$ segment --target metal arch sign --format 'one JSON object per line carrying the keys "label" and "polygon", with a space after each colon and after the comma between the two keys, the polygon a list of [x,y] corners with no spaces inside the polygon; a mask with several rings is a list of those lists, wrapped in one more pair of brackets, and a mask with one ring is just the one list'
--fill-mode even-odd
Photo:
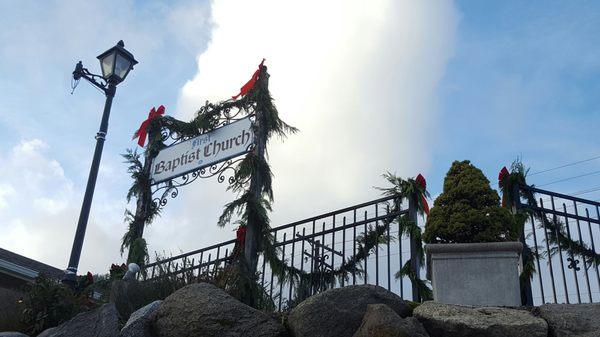
{"label": "metal arch sign", "polygon": [[254,141],[254,134],[252,130],[252,123],[249,116],[204,134],[162,149],[153,160],[151,165],[150,176],[153,184],[157,184],[183,175],[230,159],[248,152],[250,146]]}

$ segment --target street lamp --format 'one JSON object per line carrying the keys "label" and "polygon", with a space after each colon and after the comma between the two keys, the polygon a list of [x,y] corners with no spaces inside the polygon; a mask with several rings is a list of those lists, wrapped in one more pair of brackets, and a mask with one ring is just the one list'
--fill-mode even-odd
{"label": "street lamp", "polygon": [[107,133],[108,123],[112,101],[116,91],[116,86],[125,79],[130,71],[137,62],[134,58],[132,54],[125,49],[122,39],[116,45],[97,57],[100,62],[103,76],[93,74],[84,68],[81,61],[78,62],[73,73],[73,78],[77,83],[82,77],[105,93],[106,99],[100,127],[98,132],[95,137],[96,141],[95,149],[82,206],[78,222],[69,262],[68,266],[63,277],[63,282],[71,285],[75,285],[77,271],[94,191],[105,138]]}

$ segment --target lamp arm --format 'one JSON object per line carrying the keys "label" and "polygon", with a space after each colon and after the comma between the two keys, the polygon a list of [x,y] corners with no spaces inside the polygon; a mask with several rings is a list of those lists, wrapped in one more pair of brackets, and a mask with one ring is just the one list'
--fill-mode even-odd
{"label": "lamp arm", "polygon": [[88,71],[87,68],[83,68],[82,62],[80,61],[76,64],[76,68],[73,72],[73,79],[77,81],[82,78],[86,79],[89,82],[95,86],[100,89],[106,94],[108,94],[107,83],[97,81],[96,78],[103,78],[102,76],[93,74]]}

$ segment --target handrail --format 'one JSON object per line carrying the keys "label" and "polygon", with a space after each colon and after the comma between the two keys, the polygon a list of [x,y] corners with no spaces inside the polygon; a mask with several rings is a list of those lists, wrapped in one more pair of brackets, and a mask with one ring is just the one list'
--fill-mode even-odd
{"label": "handrail", "polygon": [[583,203],[600,207],[600,202],[598,202],[591,200],[576,197],[568,195],[550,191],[537,188],[533,186],[521,186],[521,188],[527,189],[535,193],[545,194],[547,195],[570,200],[577,202]]}
{"label": "handrail", "polygon": [[[377,204],[396,199],[398,198],[395,196],[387,196],[351,206],[340,209],[294,222],[288,224],[273,228],[269,231],[273,233],[302,224],[309,223],[324,218],[330,217],[334,215]],[[235,243],[236,239],[234,239],[223,242],[189,252],[174,256],[145,265],[144,268],[146,269],[172,261],[184,258],[188,256],[195,255],[203,252]],[[381,220],[382,216],[381,216],[376,219],[372,219],[367,222],[370,222],[377,220]],[[392,214],[388,214],[382,217],[394,216]],[[325,234],[332,232],[332,230],[328,230]],[[399,212],[396,216],[403,212]],[[361,224],[365,222],[362,220]],[[320,235],[324,233],[319,233]]]}
{"label": "handrail", "polygon": [[387,196],[389,197],[384,197],[367,202],[344,208],[334,211],[315,216],[305,219],[297,221],[271,229],[271,232],[278,231],[292,227],[295,225],[297,225],[314,221],[318,219],[329,217],[338,214],[343,213],[368,206],[381,203],[387,201],[393,200],[398,198],[395,196]]}

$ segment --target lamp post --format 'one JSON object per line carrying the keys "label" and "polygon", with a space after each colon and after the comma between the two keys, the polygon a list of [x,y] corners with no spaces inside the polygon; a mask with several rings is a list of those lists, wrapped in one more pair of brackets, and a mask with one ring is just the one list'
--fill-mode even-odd
{"label": "lamp post", "polygon": [[81,60],[78,62],[73,73],[73,79],[78,82],[82,77],[105,93],[106,99],[100,127],[98,132],[95,137],[96,144],[79,219],[71,252],[68,266],[63,277],[63,282],[67,284],[74,285],[76,281],[76,276],[89,215],[99,167],[105,138],[107,133],[108,123],[112,101],[116,91],[116,86],[125,79],[129,72],[137,62],[134,58],[132,54],[125,49],[122,39],[114,46],[97,57],[100,61],[102,72],[102,76],[93,74],[83,67]]}

